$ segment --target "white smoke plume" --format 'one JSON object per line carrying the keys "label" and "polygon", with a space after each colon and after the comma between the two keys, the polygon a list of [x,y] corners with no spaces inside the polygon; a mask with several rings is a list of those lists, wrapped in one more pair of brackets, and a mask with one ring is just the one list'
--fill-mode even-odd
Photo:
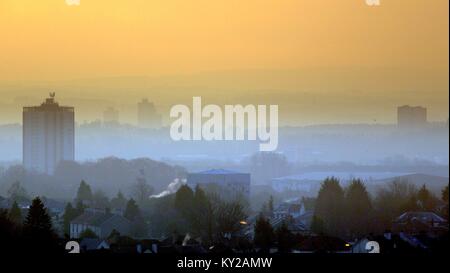
{"label": "white smoke plume", "polygon": [[167,186],[167,189],[155,195],[151,195],[150,198],[159,198],[172,194],[176,193],[181,186],[185,184],[186,184],[186,179],[179,179],[177,178]]}
{"label": "white smoke plume", "polygon": [[188,242],[191,238],[190,234],[188,233],[187,233],[182,243],[182,246],[186,246]]}

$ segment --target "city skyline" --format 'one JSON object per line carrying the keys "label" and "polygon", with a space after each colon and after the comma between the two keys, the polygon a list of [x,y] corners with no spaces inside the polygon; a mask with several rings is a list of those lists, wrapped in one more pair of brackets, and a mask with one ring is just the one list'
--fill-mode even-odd
{"label": "city skyline", "polygon": [[[71,97],[65,99],[58,91],[58,95],[62,100],[80,110],[75,120],[76,124],[80,124],[100,121],[105,123],[105,118],[116,120],[112,123],[133,125],[145,128],[153,128],[168,127],[174,119],[169,117],[170,108],[176,104],[165,103],[159,104],[152,100],[152,97],[140,98],[123,102],[116,102],[106,99],[79,99]],[[448,114],[440,115],[436,118],[436,113],[440,108],[429,107],[427,104],[415,103],[409,103],[400,101],[400,103],[382,107],[376,105],[362,118],[355,120],[348,119],[353,115],[357,115],[359,105],[354,109],[348,109],[344,112],[337,112],[333,114],[336,116],[343,114],[347,117],[339,120],[334,120],[320,116],[321,120],[317,120],[317,116],[309,116],[310,120],[305,120],[300,117],[297,121],[291,119],[293,114],[298,114],[298,112],[291,113],[290,110],[296,111],[295,105],[281,105],[280,114],[280,126],[292,126],[297,127],[334,124],[336,125],[355,124],[371,124],[386,125],[398,123],[398,107],[404,106],[421,107],[426,109],[426,122],[431,123],[437,123],[448,122]],[[32,96],[28,97],[16,97],[13,103],[7,103],[3,104],[4,120],[0,120],[0,124],[4,125],[9,124],[21,123],[22,119],[18,109],[35,104],[42,100],[42,96]],[[139,111],[142,103],[146,101],[150,108],[146,110],[145,115],[149,120],[145,121],[149,125],[143,125],[145,124]],[[251,104],[251,98],[244,98],[240,104],[244,105]],[[264,103],[267,100],[261,100],[259,97],[256,101]],[[215,100],[209,97],[208,102],[214,102]],[[372,115],[374,111],[381,115]],[[237,102],[234,100],[230,99],[226,101]],[[180,102],[190,101],[184,99]],[[311,106],[307,111],[313,110]],[[154,98],[158,101],[158,96]],[[319,111],[320,109],[313,109]]]}
{"label": "city skyline", "polygon": [[[91,120],[102,116],[97,102],[110,106],[127,108],[137,100],[146,97],[161,107],[160,113],[165,115],[172,105],[188,102],[193,96],[200,96],[214,104],[280,104],[280,124],[293,125],[335,123],[387,123],[396,121],[395,111],[389,111],[399,105],[423,105],[429,109],[428,116],[430,121],[443,121],[448,119],[448,0],[405,0],[387,1],[376,7],[367,5],[364,0],[334,1],[327,0],[313,1],[300,0],[234,1],[147,1],[135,0],[123,2],[101,0],[85,2],[77,6],[69,6],[62,0],[31,1],[27,0],[3,0],[0,11],[0,24],[5,43],[1,43],[0,82],[0,123],[14,123],[21,119],[14,111],[24,97],[33,100],[54,89],[59,96],[82,111],[78,121]],[[132,123],[135,117],[128,114],[120,117],[125,122]]]}
{"label": "city skyline", "polygon": [[[177,141],[172,136],[172,126],[156,127],[149,127],[145,124],[133,125],[120,122],[118,118],[122,114],[110,106],[103,111],[103,118],[93,122],[76,123],[73,119],[83,111],[72,106],[61,107],[54,100],[55,93],[51,93],[41,106],[28,106],[24,107],[24,126],[16,124],[0,126],[1,140],[7,140],[7,144],[0,140],[0,149],[4,151],[0,156],[0,160],[13,162],[20,157],[20,146],[22,146],[23,162],[27,169],[39,169],[50,174],[60,159],[47,160],[48,154],[53,155],[52,149],[61,150],[58,145],[66,140],[78,148],[70,152],[72,156],[64,158],[81,162],[108,157],[117,157],[127,159],[146,157],[160,160],[191,161],[212,159],[225,162],[245,160],[253,153],[257,151],[257,142],[243,136],[228,143],[221,143],[220,139],[198,142],[183,138],[183,141]],[[397,122],[389,124],[348,124],[308,126],[298,127],[281,126],[274,136],[273,143],[277,153],[283,154],[288,160],[295,162],[341,161],[368,164],[379,164],[383,162],[396,162],[400,164],[424,161],[433,164],[448,164],[448,155],[442,147],[448,146],[448,120],[444,122],[429,122],[427,116],[428,109],[420,106],[401,105],[391,110],[397,113]],[[45,110],[68,109],[70,120],[71,136],[67,137],[67,133],[56,131],[56,136],[52,130],[53,122]],[[153,122],[155,117],[160,117],[155,111],[155,105],[144,99],[134,104],[135,119]],[[47,135],[56,138],[46,143]],[[69,104],[58,97],[58,101],[65,105]],[[41,158],[41,161],[31,160],[33,153],[35,158]],[[38,112],[40,116],[29,116],[33,112]],[[138,107],[145,107],[139,115]],[[64,127],[54,123],[56,129]],[[64,134],[64,140],[58,137]],[[382,147],[373,146],[373,142]],[[404,143],[407,137],[409,143]],[[273,142],[270,137],[268,143]],[[272,128],[269,133],[272,137]],[[46,165],[51,165],[49,170]],[[19,138],[23,133],[23,139]]]}

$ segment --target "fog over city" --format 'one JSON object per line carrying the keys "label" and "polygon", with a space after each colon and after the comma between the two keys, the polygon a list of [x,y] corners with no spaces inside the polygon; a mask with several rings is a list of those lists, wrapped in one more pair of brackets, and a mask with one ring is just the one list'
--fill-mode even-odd
{"label": "fog over city", "polygon": [[[103,108],[103,114],[93,121],[76,122],[74,130],[74,153],[75,165],[69,162],[56,165],[50,174],[55,173],[64,183],[65,187],[75,187],[81,178],[97,183],[109,183],[107,192],[112,195],[117,190],[127,190],[139,174],[137,167],[133,167],[135,174],[125,166],[133,166],[137,162],[159,162],[168,166],[179,166],[181,171],[174,171],[161,181],[151,181],[156,194],[163,191],[175,178],[184,179],[186,173],[218,168],[231,169],[251,173],[251,187],[266,186],[273,189],[273,180],[313,172],[325,172],[331,175],[346,173],[348,177],[363,173],[372,172],[377,173],[392,172],[392,177],[415,174],[435,176],[448,179],[448,138],[449,134],[448,121],[427,121],[426,110],[418,124],[400,124],[401,120],[389,123],[323,124],[300,126],[280,126],[279,131],[279,142],[277,150],[272,153],[259,152],[259,142],[250,140],[238,141],[175,141],[170,138],[169,127],[163,121],[166,114],[152,101],[145,99],[136,102],[135,106],[129,110],[134,114],[134,124],[120,122],[122,112],[112,106]],[[22,164],[22,126],[19,122],[0,125],[1,171],[6,176],[12,176],[2,186],[4,191],[14,179],[11,170]],[[82,168],[89,166],[104,166],[105,162],[121,163],[129,175],[121,181],[111,174],[113,170],[106,169],[103,173],[99,172],[100,179],[90,174],[72,176],[73,171],[66,173],[71,167]],[[63,189],[59,189],[54,197],[68,197]],[[426,183],[437,190],[442,183],[433,186],[431,177]],[[396,107],[389,111],[399,115]],[[314,194],[318,188],[312,187],[316,189],[307,194]],[[79,110],[75,107],[75,118]],[[56,103],[61,102],[57,95]],[[406,119],[413,114],[407,113]],[[387,179],[381,179],[380,185]],[[67,104],[63,101],[60,105]]]}
{"label": "fog over city", "polygon": [[[152,253],[142,260],[150,270],[161,264],[166,268],[206,270],[219,262],[211,258],[247,256],[282,265],[285,253],[291,270],[305,267],[304,260],[318,264],[336,265],[334,258],[355,253],[401,254],[388,259],[401,266],[447,253],[449,248],[449,0],[263,0],[119,0],[0,0],[0,251],[14,254],[34,266],[23,254],[44,254],[47,261],[67,260],[51,257],[57,253],[115,254],[139,254]],[[308,256],[301,260],[301,253],[339,253],[330,260],[320,254],[318,262]],[[344,268],[362,269],[379,261],[363,259],[363,268],[352,263]],[[195,260],[208,266],[194,268],[190,255],[205,257]],[[100,266],[112,264],[88,255]],[[440,265],[445,259],[435,259],[425,265]],[[154,254],[168,253],[183,259]]]}

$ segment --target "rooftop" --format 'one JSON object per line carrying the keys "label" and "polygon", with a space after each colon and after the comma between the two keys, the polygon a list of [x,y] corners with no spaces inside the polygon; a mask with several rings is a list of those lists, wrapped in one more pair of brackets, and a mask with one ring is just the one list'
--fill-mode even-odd
{"label": "rooftop", "polygon": [[231,171],[233,170],[217,169],[210,169],[212,170],[203,171],[195,173],[196,174],[223,174],[221,175],[228,174],[242,174],[241,172]]}
{"label": "rooftop", "polygon": [[396,219],[396,222],[405,222],[413,220],[419,220],[423,222],[445,223],[446,221],[445,219],[439,216],[433,212],[405,212]]}
{"label": "rooftop", "polygon": [[84,212],[84,213],[73,220],[72,219],[71,223],[80,224],[85,224],[95,226],[99,226],[105,222],[113,217],[123,217],[118,215],[109,213],[95,212]]}
{"label": "rooftop", "polygon": [[55,94],[54,92],[49,94],[51,95],[39,106],[29,106],[23,107],[24,112],[39,111],[69,111],[73,112],[75,108],[66,106],[60,106],[55,100]]}

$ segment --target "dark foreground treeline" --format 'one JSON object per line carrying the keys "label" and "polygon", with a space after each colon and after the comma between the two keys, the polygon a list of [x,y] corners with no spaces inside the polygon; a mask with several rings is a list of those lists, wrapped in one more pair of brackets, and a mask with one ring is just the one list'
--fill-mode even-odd
{"label": "dark foreground treeline", "polygon": [[24,221],[22,221],[21,212],[16,202],[10,210],[0,209],[0,253],[47,253],[63,253],[63,249],[57,235],[53,230],[51,218],[48,213],[42,202],[39,198],[33,200],[31,207],[30,205],[28,212]]}
{"label": "dark foreground treeline", "polygon": [[[66,205],[59,227],[40,198],[35,198],[25,216],[15,201],[10,209],[0,211],[0,231],[1,247],[3,251],[19,251],[38,249],[54,252],[63,252],[63,243],[69,240],[69,225],[72,220],[82,214],[88,207],[97,208],[101,206],[108,210],[116,209],[133,224],[132,232],[118,241],[126,245],[143,239],[158,238],[159,244],[172,248],[196,245],[196,253],[204,253],[217,250],[220,246],[234,251],[245,252],[270,252],[274,249],[279,252],[304,251],[350,251],[343,246],[348,242],[356,243],[363,238],[376,238],[381,234],[392,233],[400,215],[410,212],[417,213],[436,214],[448,220],[448,186],[443,189],[441,196],[435,196],[424,186],[418,189],[404,181],[394,181],[378,191],[374,196],[370,196],[361,180],[354,180],[344,189],[336,178],[327,178],[322,184],[318,196],[311,203],[313,217],[310,226],[301,232],[291,229],[291,218],[286,216],[281,225],[273,226],[274,215],[277,209],[271,198],[256,215],[249,210],[244,199],[225,199],[221,197],[219,189],[203,189],[199,187],[193,190],[187,186],[182,186],[173,194],[164,195],[160,198],[126,199],[120,192],[111,201],[107,198],[101,203],[84,181],[80,184],[75,199]],[[410,231],[407,225],[395,232],[405,234],[412,240],[419,239],[430,242],[426,247],[409,245],[409,248],[430,251],[442,251],[442,243],[448,244],[448,222],[443,226],[439,226],[439,231],[435,229],[437,223],[432,223],[428,226],[419,226],[419,230]],[[85,230],[78,240],[98,237],[90,230]],[[409,244],[404,239],[397,239],[392,247]],[[118,234],[111,234],[106,240],[117,238]],[[15,197],[19,198],[20,186]],[[391,238],[390,234],[379,239]]]}
{"label": "dark foreground treeline", "polygon": [[442,189],[440,196],[436,196],[428,190],[424,184],[420,189],[406,181],[398,180],[394,180],[378,190],[374,195],[369,194],[363,182],[358,179],[354,179],[348,186],[344,188],[337,179],[332,177],[325,180],[322,184],[315,202],[314,217],[311,226],[312,231],[318,233],[324,233],[349,239],[357,238],[365,234],[374,233],[380,233],[388,229],[392,229],[393,221],[402,214],[408,212],[434,212],[448,220],[448,185]]}

